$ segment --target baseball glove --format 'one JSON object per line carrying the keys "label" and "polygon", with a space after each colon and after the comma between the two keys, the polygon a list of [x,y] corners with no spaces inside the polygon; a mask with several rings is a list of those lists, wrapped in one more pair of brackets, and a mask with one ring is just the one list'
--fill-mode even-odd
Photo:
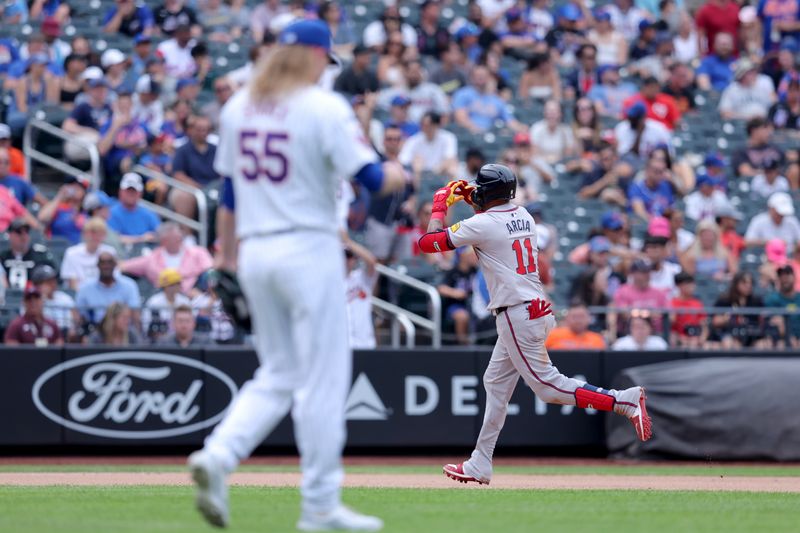
{"label": "baseball glove", "polygon": [[224,311],[229,315],[236,325],[247,333],[251,333],[251,317],[245,296],[241,288],[235,273],[229,271],[219,270],[210,270],[208,279],[210,287],[221,300]]}

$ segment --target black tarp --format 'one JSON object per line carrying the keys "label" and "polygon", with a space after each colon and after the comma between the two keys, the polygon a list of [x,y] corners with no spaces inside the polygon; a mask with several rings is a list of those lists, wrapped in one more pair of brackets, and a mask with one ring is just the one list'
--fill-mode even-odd
{"label": "black tarp", "polygon": [[646,387],[648,411],[653,421],[653,438],[644,444],[637,440],[629,422],[620,416],[607,417],[607,446],[612,456],[635,458],[674,457],[714,460],[767,460],[796,461],[800,459],[800,359],[738,358],[710,358],[667,362],[625,369],[614,380],[614,388],[622,388],[637,384]]}

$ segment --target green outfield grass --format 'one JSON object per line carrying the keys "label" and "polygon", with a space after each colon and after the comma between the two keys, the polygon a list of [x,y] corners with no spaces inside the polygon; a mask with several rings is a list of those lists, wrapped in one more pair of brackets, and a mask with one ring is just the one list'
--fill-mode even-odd
{"label": "green outfield grass", "polygon": [[[358,509],[379,515],[387,522],[386,532],[459,533],[563,532],[567,531],[672,533],[715,532],[797,532],[800,522],[799,497],[791,494],[631,491],[415,490],[409,489],[346,489],[345,500]],[[0,531],[7,533],[167,532],[184,533],[210,531],[193,509],[191,488],[185,487],[0,487]],[[293,531],[298,512],[299,498],[296,489],[234,487],[231,494],[232,516],[231,533]]]}
{"label": "green outfield grass", "polygon": [[[669,475],[762,477],[766,476],[787,477],[800,477],[800,466],[760,465],[753,466],[697,463],[697,465],[671,465],[667,463],[663,465],[648,464],[644,465],[617,465],[613,464],[593,466],[570,465],[522,466],[496,466],[494,472],[500,474],[543,475]],[[178,464],[170,465],[0,465],[0,473],[5,472],[173,472],[186,471],[185,466]],[[346,471],[350,473],[360,473],[379,474],[383,473],[430,474],[439,474],[442,464],[432,462],[429,466],[419,464],[404,466],[347,466]],[[249,472],[299,472],[299,467],[290,465],[244,465],[238,471]]]}

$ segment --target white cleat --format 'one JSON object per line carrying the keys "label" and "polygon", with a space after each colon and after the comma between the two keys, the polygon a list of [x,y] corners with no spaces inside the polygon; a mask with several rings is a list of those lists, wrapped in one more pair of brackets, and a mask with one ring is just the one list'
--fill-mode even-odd
{"label": "white cleat", "polygon": [[332,531],[336,530],[353,531],[380,531],[383,527],[383,521],[376,517],[361,514],[354,511],[343,505],[341,505],[332,511],[327,513],[308,513],[304,512],[297,524],[297,529],[304,531]]}
{"label": "white cleat", "polygon": [[228,490],[226,482],[226,474],[221,464],[205,451],[201,450],[193,453],[189,456],[188,464],[192,478],[196,486],[196,508],[211,525],[222,528],[227,527],[229,519],[228,498]]}

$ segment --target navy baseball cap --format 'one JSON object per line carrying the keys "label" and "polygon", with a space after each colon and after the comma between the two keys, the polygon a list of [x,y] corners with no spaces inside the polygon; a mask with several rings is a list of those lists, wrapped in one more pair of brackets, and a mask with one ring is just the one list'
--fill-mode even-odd
{"label": "navy baseball cap", "polygon": [[630,119],[640,118],[646,115],[647,109],[644,103],[637,101],[627,109],[626,113],[626,117]]}
{"label": "navy baseball cap", "polygon": [[619,213],[611,211],[604,213],[601,220],[601,225],[603,229],[612,230],[617,230],[622,228],[624,224],[622,218]]}
{"label": "navy baseball cap", "polygon": [[411,104],[411,100],[407,97],[403,95],[397,95],[391,99],[390,105],[395,106],[407,106]]}
{"label": "navy baseball cap", "polygon": [[715,183],[713,179],[709,176],[706,174],[701,174],[697,176],[696,182],[696,186],[699,188],[705,185],[712,185],[712,187]]}
{"label": "navy baseball cap", "polygon": [[722,157],[716,153],[712,152],[707,154],[704,160],[704,164],[707,168],[709,166],[716,167],[724,167],[725,163]]}
{"label": "navy baseball cap", "polygon": [[191,86],[195,86],[199,84],[198,80],[194,78],[182,78],[177,82],[176,87],[176,91],[180,91],[186,87]]}
{"label": "navy baseball cap", "polygon": [[331,52],[332,37],[329,27],[325,22],[318,20],[302,20],[291,24],[281,31],[277,42],[282,45],[297,45],[311,47],[321,48],[326,51],[330,61],[333,64],[339,64],[338,60]]}
{"label": "navy baseball cap", "polygon": [[153,40],[151,38],[149,35],[141,34],[142,33],[138,34],[134,37],[134,44],[149,43]]}

